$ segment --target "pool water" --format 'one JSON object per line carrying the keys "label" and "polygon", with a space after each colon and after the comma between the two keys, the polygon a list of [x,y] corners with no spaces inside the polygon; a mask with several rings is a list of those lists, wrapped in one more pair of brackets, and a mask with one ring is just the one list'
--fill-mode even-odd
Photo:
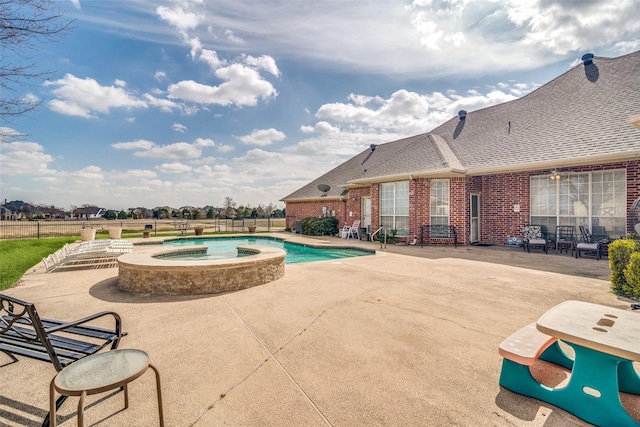
{"label": "pool water", "polygon": [[369,255],[373,255],[376,252],[349,248],[318,248],[282,241],[284,240],[268,237],[230,237],[226,238],[184,239],[164,241],[165,245],[181,246],[206,245],[208,248],[206,255],[190,254],[170,256],[171,260],[210,260],[230,258],[238,257],[237,246],[254,245],[259,245],[279,248],[285,250],[286,254],[285,260],[285,264],[291,264],[305,262],[310,262]]}

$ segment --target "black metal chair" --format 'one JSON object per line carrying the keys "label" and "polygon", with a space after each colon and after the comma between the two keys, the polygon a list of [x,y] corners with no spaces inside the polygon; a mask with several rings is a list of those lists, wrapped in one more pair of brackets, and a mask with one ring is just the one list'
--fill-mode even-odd
{"label": "black metal chair", "polygon": [[568,253],[570,249],[572,254],[576,243],[575,230],[575,226],[561,225],[556,226],[555,240],[555,244],[556,254],[563,251],[563,250]]}
{"label": "black metal chair", "polygon": [[523,234],[523,249],[530,253],[532,247],[541,247],[546,255],[548,252],[548,240],[545,234],[542,229],[542,225],[525,225],[522,230]]}
{"label": "black metal chair", "polygon": [[583,240],[575,245],[575,257],[579,259],[581,252],[594,253],[597,260],[600,260],[602,253],[602,246],[601,242],[594,242],[591,233],[582,226],[578,226]]}

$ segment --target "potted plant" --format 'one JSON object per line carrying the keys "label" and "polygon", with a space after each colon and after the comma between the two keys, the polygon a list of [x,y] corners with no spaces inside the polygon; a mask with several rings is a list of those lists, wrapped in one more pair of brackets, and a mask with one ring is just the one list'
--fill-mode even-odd
{"label": "potted plant", "polygon": [[80,230],[81,241],[88,241],[95,240],[96,230],[92,228],[84,228]]}
{"label": "potted plant", "polygon": [[109,231],[109,238],[112,239],[121,239],[122,229],[121,227],[112,227],[114,228],[109,228],[108,233]]}

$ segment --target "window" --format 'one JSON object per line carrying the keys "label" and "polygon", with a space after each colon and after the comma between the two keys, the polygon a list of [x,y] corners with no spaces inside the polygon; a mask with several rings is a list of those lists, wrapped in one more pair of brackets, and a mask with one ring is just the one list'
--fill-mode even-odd
{"label": "window", "polygon": [[554,233],[556,225],[582,225],[591,231],[595,238],[624,235],[626,231],[626,171],[622,169],[602,171],[560,174],[559,179],[550,179],[548,175],[530,177],[531,223],[545,226],[547,232]]}
{"label": "window", "polygon": [[409,223],[409,181],[398,181],[400,182],[384,183],[380,184],[380,224],[389,230],[395,229],[398,235],[408,235]]}
{"label": "window", "polygon": [[[430,225],[449,225],[450,206],[449,201],[449,180],[445,179],[433,179],[430,183]],[[439,237],[433,234],[432,234],[432,237]]]}

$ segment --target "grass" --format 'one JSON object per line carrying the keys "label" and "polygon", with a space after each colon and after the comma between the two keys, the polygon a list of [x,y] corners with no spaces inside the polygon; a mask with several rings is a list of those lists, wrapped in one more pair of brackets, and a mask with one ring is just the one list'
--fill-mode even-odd
{"label": "grass", "polygon": [[77,240],[77,237],[67,237],[63,238],[32,239],[28,240],[10,240],[0,241],[0,290],[6,289],[12,286],[31,268],[40,262],[45,257],[63,247],[65,243],[70,243]]}
{"label": "grass", "polygon": [[[16,240],[4,240],[0,241],[0,291],[8,288],[12,286],[31,268],[38,264],[45,257],[63,247],[65,243],[70,243],[78,240],[77,236],[71,237],[50,238],[42,239]],[[197,237],[192,234],[185,235],[173,232],[175,233],[161,233],[158,235],[163,237],[178,236],[194,238]],[[204,233],[205,236],[227,234],[238,234],[238,232],[231,231],[229,232],[210,232]],[[96,239],[109,239],[108,232],[96,234]],[[129,234],[128,233],[127,238],[138,237],[142,238],[142,232]]]}

